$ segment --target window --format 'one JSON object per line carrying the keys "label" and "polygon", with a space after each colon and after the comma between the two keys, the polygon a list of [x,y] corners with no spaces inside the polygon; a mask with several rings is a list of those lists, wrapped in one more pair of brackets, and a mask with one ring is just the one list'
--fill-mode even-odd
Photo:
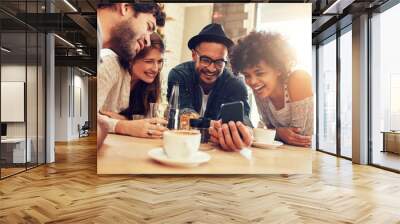
{"label": "window", "polygon": [[318,64],[319,62],[318,71],[319,76],[318,79],[318,127],[318,149],[324,151],[332,153],[336,153],[336,40],[334,35],[327,42],[320,45],[318,49]]}
{"label": "window", "polygon": [[341,155],[350,158],[352,157],[352,38],[351,25],[350,30],[344,33],[340,37],[340,119],[341,123],[340,126],[341,130],[340,132],[341,136],[340,139],[341,145],[340,149]]}
{"label": "window", "polygon": [[[400,51],[400,47],[399,43],[400,37],[400,33],[393,27],[398,27],[398,21],[400,21],[400,4],[399,4],[379,14],[375,14],[371,19],[371,30],[372,34],[371,39],[371,58],[372,62],[371,83],[371,119],[372,123],[371,127],[372,147],[372,163],[378,165],[393,169],[400,170],[400,154],[392,153],[399,149],[397,153],[400,153],[400,133],[391,133],[391,131],[400,130],[400,102],[398,98],[400,94],[400,65],[398,59],[398,55]],[[386,148],[383,142],[394,144],[393,149]],[[385,141],[385,132],[392,135],[391,140]]]}
{"label": "window", "polygon": [[[2,94],[0,108],[1,114],[6,115],[1,118],[1,123],[4,128],[2,132],[2,141],[0,145],[0,178],[4,178],[37,166],[41,164],[45,163],[45,70],[44,68],[46,55],[45,52],[45,34],[9,15],[0,11],[0,17],[4,20],[0,30],[0,45],[1,49],[0,66],[0,79],[1,83],[0,88]],[[5,6],[12,10],[18,5],[20,11],[19,16],[24,16],[24,13],[40,13],[43,9],[44,1],[24,2],[20,1],[16,5],[15,1],[1,1],[0,8]],[[15,103],[8,98],[3,98],[12,93],[15,97]],[[13,111],[11,107],[19,109]]]}

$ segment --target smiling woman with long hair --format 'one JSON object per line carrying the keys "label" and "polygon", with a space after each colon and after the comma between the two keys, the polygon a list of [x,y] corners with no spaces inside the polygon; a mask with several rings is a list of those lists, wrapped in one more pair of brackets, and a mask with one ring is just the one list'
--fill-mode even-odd
{"label": "smiling woman with long hair", "polygon": [[162,55],[165,49],[164,45],[159,35],[151,35],[151,46],[144,49],[138,53],[132,62],[127,62],[121,61],[121,63],[130,73],[132,78],[131,85],[131,89],[129,103],[129,107],[120,113],[131,120],[133,115],[147,115],[149,111],[149,107],[150,103],[156,103],[160,101],[161,89],[160,73],[164,63]]}
{"label": "smiling woman with long hair", "polygon": [[276,129],[278,138],[288,144],[303,146],[310,146],[313,132],[313,95],[310,75],[305,71],[295,69],[296,61],[295,55],[292,49],[282,35],[278,33],[266,32],[253,32],[241,39],[233,49],[230,56],[232,68],[235,72],[239,72],[244,75],[246,84],[251,87],[254,93],[258,109],[263,122],[267,127]]}
{"label": "smiling woman with long hair", "polygon": [[[132,120],[133,115],[147,115],[149,111],[150,103],[155,103],[160,101],[160,94],[161,90],[160,79],[160,73],[163,66],[163,54],[165,50],[164,44],[161,38],[157,33],[153,33],[150,37],[151,43],[149,47],[146,47],[137,54],[134,59],[128,61],[124,58],[119,58],[119,62],[125,73],[125,75],[130,77],[124,82],[129,82],[129,86],[124,83],[125,88],[121,89],[120,97],[124,97],[124,102],[129,102],[127,107],[115,110],[107,110],[107,106],[102,108],[101,113],[110,117],[111,118],[118,120],[115,125],[114,133],[142,137],[158,138],[162,136],[162,132],[166,130],[166,128],[156,124],[167,124],[165,120],[157,118]],[[124,89],[129,88],[129,93]],[[111,104],[114,102],[108,102]]]}

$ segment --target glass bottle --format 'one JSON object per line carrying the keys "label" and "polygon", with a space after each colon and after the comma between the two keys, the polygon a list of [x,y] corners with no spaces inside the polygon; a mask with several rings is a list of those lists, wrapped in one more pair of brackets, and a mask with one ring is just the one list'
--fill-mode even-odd
{"label": "glass bottle", "polygon": [[210,119],[202,117],[203,118],[194,119],[190,119],[190,125],[191,129],[194,129],[200,131],[201,135],[201,143],[206,143],[208,142],[210,137],[209,132],[210,123]]}
{"label": "glass bottle", "polygon": [[168,123],[167,128],[171,130],[174,129],[178,129],[179,117],[179,83],[175,83],[173,87],[171,95],[169,100],[168,111],[168,117],[167,115]]}

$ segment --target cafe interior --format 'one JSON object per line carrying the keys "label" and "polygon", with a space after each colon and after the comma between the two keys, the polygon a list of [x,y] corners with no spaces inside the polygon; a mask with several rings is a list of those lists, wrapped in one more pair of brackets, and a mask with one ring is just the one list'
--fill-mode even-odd
{"label": "cafe interior", "polygon": [[[235,42],[253,31],[272,31],[284,33],[298,53],[300,66],[309,72],[312,79],[314,102],[314,131],[311,148],[305,149],[310,166],[297,166],[305,157],[285,157],[286,148],[258,150],[272,168],[262,171],[249,165],[243,166],[243,160],[237,159],[232,163],[218,156],[221,150],[210,151],[212,169],[208,170],[207,163],[194,168],[169,168],[157,170],[129,158],[126,154],[111,153],[125,159],[124,163],[101,159],[102,151],[97,151],[96,143],[97,85],[96,0],[1,0],[0,5],[0,73],[1,89],[0,202],[0,223],[231,223],[400,223],[400,193],[400,102],[396,96],[400,94],[400,67],[396,56],[400,49],[400,32],[396,29],[400,16],[400,2],[396,0],[304,0],[251,2],[247,3],[163,3],[167,15],[165,27],[159,29],[166,46],[164,66],[161,73],[163,102],[166,103],[168,73],[175,66],[192,58],[186,42],[206,25],[214,22],[223,25],[226,34]],[[135,150],[131,143],[145,147],[146,139],[114,135],[104,142],[108,145],[121,141],[131,142],[120,146],[125,152]],[[248,87],[251,122],[256,125],[260,118],[252,91]],[[140,154],[148,163],[152,162],[146,154]],[[223,166],[229,167],[230,172],[224,171]],[[272,169],[284,166],[286,170]],[[252,156],[259,155],[255,149]]]}

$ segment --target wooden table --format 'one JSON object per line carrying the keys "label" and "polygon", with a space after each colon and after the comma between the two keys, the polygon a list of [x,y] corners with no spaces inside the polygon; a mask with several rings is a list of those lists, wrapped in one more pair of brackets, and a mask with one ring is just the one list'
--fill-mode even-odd
{"label": "wooden table", "polygon": [[253,148],[252,161],[246,159],[237,152],[225,152],[209,144],[201,146],[201,150],[208,147],[207,153],[211,156],[211,160],[196,167],[187,168],[183,167],[175,167],[164,165],[153,160],[147,155],[148,151],[154,148],[162,146],[162,140],[137,138],[119,135],[114,135],[110,134],[106,139],[103,145],[97,154],[97,170],[98,174],[311,174],[312,170],[312,155],[314,151],[311,149],[284,145],[274,149],[265,149]]}
{"label": "wooden table", "polygon": [[398,154],[400,154],[400,131],[385,131],[380,133],[383,133],[383,151],[381,152],[390,152]]}

